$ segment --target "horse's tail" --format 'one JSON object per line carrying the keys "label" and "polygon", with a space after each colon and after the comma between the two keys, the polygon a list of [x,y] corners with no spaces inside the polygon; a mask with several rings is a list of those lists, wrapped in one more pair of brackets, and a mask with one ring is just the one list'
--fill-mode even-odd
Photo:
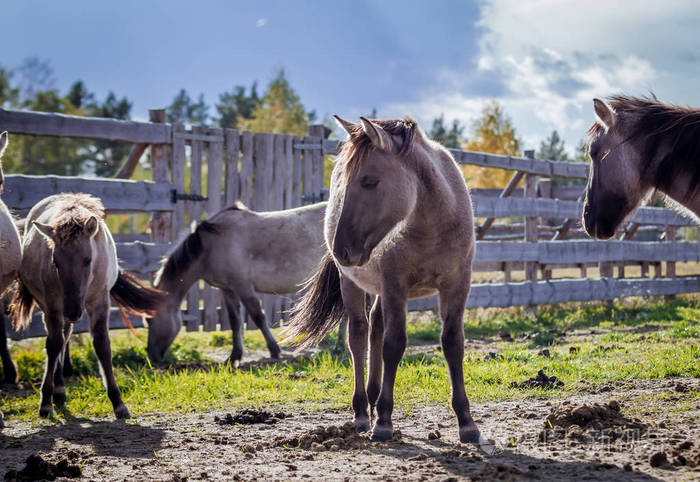
{"label": "horse's tail", "polygon": [[120,270],[116,282],[109,292],[119,307],[121,313],[126,325],[130,326],[125,310],[137,316],[142,316],[153,317],[163,304],[167,295],[164,291],[144,285],[137,277],[125,271]]}
{"label": "horse's tail", "polygon": [[305,284],[305,293],[298,301],[292,309],[289,324],[283,332],[285,339],[281,342],[299,349],[307,348],[320,342],[343,318],[345,311],[340,289],[340,279],[339,272],[330,254],[326,253],[323,258],[316,273]]}
{"label": "horse's tail", "polygon": [[180,278],[182,273],[204,252],[204,246],[202,240],[202,232],[214,233],[218,232],[216,224],[208,221],[202,221],[197,226],[195,230],[184,239],[164,261],[162,266],[155,276],[155,286],[160,286],[162,282],[172,282]]}
{"label": "horse's tail", "polygon": [[12,319],[12,324],[15,330],[18,331],[25,329],[29,326],[31,320],[34,304],[34,299],[31,293],[24,283],[17,279],[12,284],[8,291],[11,296],[11,300],[9,306],[10,315]]}

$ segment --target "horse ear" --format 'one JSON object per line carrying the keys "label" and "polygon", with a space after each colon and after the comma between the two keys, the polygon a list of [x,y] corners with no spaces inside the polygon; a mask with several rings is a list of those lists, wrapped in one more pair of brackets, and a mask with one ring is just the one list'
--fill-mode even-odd
{"label": "horse ear", "polygon": [[94,237],[97,233],[99,229],[99,223],[96,217],[95,216],[91,216],[84,224],[86,232],[89,234],[90,238]]}
{"label": "horse ear", "polygon": [[2,156],[8,144],[8,133],[5,131],[0,134],[0,157]]}
{"label": "horse ear", "polygon": [[389,134],[380,126],[363,117],[360,117],[363,131],[369,136],[371,141],[375,147],[385,151],[393,151],[394,142]]}
{"label": "horse ear", "polygon": [[354,132],[358,130],[360,126],[359,125],[346,120],[341,118],[340,116],[334,114],[334,116],[333,116],[338,124],[350,135]]}
{"label": "horse ear", "polygon": [[52,241],[55,241],[55,234],[53,228],[49,225],[41,223],[35,220],[32,224],[43,236]]}
{"label": "horse ear", "polygon": [[603,124],[609,129],[613,127],[615,123],[615,113],[609,105],[605,102],[597,98],[593,98],[594,106],[594,110],[596,115]]}

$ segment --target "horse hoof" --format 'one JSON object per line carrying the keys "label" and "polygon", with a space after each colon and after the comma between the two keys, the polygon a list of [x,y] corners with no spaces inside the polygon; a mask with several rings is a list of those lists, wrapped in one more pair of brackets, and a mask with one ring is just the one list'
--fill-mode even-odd
{"label": "horse hoof", "polygon": [[46,406],[41,406],[39,412],[40,417],[45,418],[53,417],[54,415],[53,409],[50,404]]}
{"label": "horse hoof", "polygon": [[270,354],[270,358],[273,359],[277,360],[281,359],[281,350],[277,349],[278,350],[274,351],[271,350]]}
{"label": "horse hoof", "polygon": [[370,429],[370,425],[369,418],[367,417],[357,417],[354,421],[355,426],[357,434],[358,433],[364,433],[369,431]]}
{"label": "horse hoof", "polygon": [[481,437],[479,430],[474,426],[466,426],[468,427],[463,427],[459,429],[460,435],[460,441],[463,443],[467,443],[478,444]]}
{"label": "horse hoof", "polygon": [[53,402],[56,407],[62,407],[65,405],[66,401],[66,395],[64,390],[62,391],[57,391],[55,390],[52,396]]}
{"label": "horse hoof", "polygon": [[384,442],[392,440],[393,434],[393,427],[390,425],[383,425],[375,424],[374,428],[370,437],[370,441],[380,442]]}
{"label": "horse hoof", "polygon": [[117,419],[130,419],[131,417],[128,408],[124,405],[119,406],[114,412]]}

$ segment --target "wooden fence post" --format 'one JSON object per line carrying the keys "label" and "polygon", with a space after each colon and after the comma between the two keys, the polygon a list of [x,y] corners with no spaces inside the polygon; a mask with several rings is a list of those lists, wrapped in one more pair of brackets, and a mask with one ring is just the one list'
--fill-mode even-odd
{"label": "wooden fence post", "polygon": [[[664,236],[664,242],[673,242],[675,239],[677,227],[672,225],[668,225],[666,229]],[[676,278],[676,261],[666,261],[666,278]],[[676,296],[674,294],[665,296],[665,299],[670,301],[676,299]]]}
{"label": "wooden fence post", "polygon": [[[170,182],[169,162],[167,158],[167,148],[166,144],[151,144],[151,152],[152,180],[158,182]],[[169,213],[154,213],[151,218],[151,240],[154,242],[167,242],[172,241],[172,215]],[[149,112],[150,121],[154,123],[164,123],[166,119],[164,109],[151,109]]]}
{"label": "wooden fence post", "polygon": [[[525,242],[537,242],[537,217],[529,217],[525,217],[525,227],[524,231]],[[527,173],[525,176],[524,187],[524,198],[534,198],[537,196],[536,187],[536,175]],[[537,281],[537,262],[525,262],[524,266],[525,276],[528,281]],[[528,150],[523,153],[529,159],[534,159],[534,150]]]}

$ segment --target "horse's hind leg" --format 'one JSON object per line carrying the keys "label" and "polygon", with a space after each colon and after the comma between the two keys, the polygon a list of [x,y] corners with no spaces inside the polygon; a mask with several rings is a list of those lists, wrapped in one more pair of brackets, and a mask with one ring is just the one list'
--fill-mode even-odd
{"label": "horse's hind leg", "polygon": [[62,322],[62,318],[55,314],[46,314],[45,312],[44,317],[45,324],[47,331],[46,344],[47,360],[41,388],[41,396],[39,413],[41,417],[48,417],[53,415],[52,400],[54,385],[54,378],[59,358],[64,346],[64,336]]}
{"label": "horse's hind leg", "polygon": [[238,363],[242,358],[244,349],[243,342],[243,330],[242,321],[240,315],[240,299],[234,291],[223,291],[224,300],[227,310],[232,333],[232,352],[227,362],[233,366]]}
{"label": "horse's hind leg", "polygon": [[364,384],[364,375],[368,344],[368,324],[365,309],[365,293],[350,280],[346,277],[341,277],[340,285],[343,302],[348,318],[348,335],[349,345],[352,357],[354,374],[354,391],[352,401],[355,427],[358,432],[365,432],[369,430],[370,424],[368,413],[368,399]]}
{"label": "horse's hind leg", "polygon": [[108,396],[113,406],[115,416],[119,419],[131,418],[129,412],[122,400],[121,394],[116,382],[112,365],[111,345],[109,337],[108,326],[109,298],[108,294],[104,300],[98,301],[88,309],[88,314],[90,325],[90,331],[93,338],[93,344],[98,360],[100,364],[103,377],[103,381],[107,389]]}
{"label": "horse's hind leg", "polygon": [[465,390],[463,371],[464,341],[463,317],[469,289],[469,276],[465,282],[461,280],[439,293],[440,310],[443,323],[441,342],[450,374],[452,389],[452,405],[458,420],[461,443],[479,443],[480,433],[472,418]]}
{"label": "horse's hind leg", "polygon": [[66,401],[66,395],[64,377],[64,371],[62,367],[65,362],[65,355],[72,331],[72,324],[68,324],[63,327],[64,345],[61,349],[54,373],[53,402],[55,406],[60,407],[64,406]]}
{"label": "horse's hind leg", "polygon": [[369,361],[369,371],[367,387],[367,393],[371,414],[373,414],[380,391],[381,386],[382,366],[382,351],[384,327],[382,315],[381,302],[381,297],[377,296],[370,312],[370,338]]}
{"label": "horse's hind leg", "polygon": [[269,350],[272,358],[279,358],[281,351],[274,336],[268,326],[259,300],[254,293],[252,287],[246,285],[236,289],[247,312],[251,317],[256,325],[262,332]]}
{"label": "horse's hind leg", "polygon": [[66,339],[66,345],[65,350],[63,355],[62,366],[62,370],[64,378],[71,377],[74,373],[72,364],[72,360],[70,352],[70,337]]}
{"label": "horse's hind leg", "polygon": [[5,313],[4,305],[0,299],[0,358],[2,359],[3,367],[3,383],[8,384],[16,384],[18,380],[17,368],[13,361],[7,345],[6,324],[7,317]]}
{"label": "horse's hind leg", "polygon": [[393,426],[391,420],[393,409],[393,391],[397,371],[407,343],[406,334],[406,293],[394,283],[382,279],[381,303],[384,328],[382,355],[384,366],[382,384],[377,403],[377,420],[372,432],[371,440],[378,441],[386,441],[391,439],[393,435]]}

